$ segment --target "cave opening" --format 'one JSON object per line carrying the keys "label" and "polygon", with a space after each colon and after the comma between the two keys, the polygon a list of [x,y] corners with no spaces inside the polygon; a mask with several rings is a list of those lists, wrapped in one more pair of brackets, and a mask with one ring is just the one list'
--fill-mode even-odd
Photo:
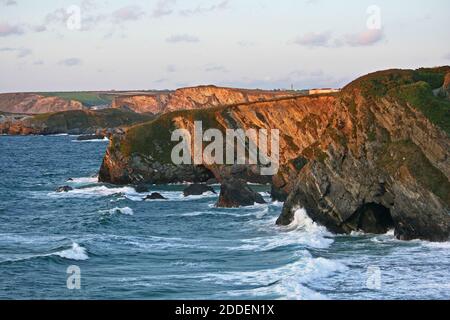
{"label": "cave opening", "polygon": [[376,203],[366,203],[357,210],[352,217],[352,221],[356,228],[361,231],[368,233],[379,234],[383,234],[394,228],[395,224],[391,214],[390,210],[384,206]]}

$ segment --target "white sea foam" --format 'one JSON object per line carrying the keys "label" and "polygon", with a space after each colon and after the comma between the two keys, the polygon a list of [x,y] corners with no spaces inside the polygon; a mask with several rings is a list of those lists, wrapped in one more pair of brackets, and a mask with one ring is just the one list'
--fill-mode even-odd
{"label": "white sea foam", "polygon": [[86,260],[89,258],[86,252],[86,249],[82,247],[78,244],[74,242],[72,245],[72,248],[64,250],[50,254],[51,255],[55,255],[66,259],[73,260]]}
{"label": "white sea foam", "polygon": [[0,263],[9,262],[18,262],[38,258],[56,256],[67,259],[72,260],[86,260],[89,258],[87,254],[86,249],[82,247],[77,243],[73,242],[71,248],[63,250],[57,252],[40,254],[15,254],[11,256],[4,257],[0,257]]}
{"label": "white sea foam", "polygon": [[226,285],[231,284],[245,286],[257,286],[258,288],[250,290],[229,292],[226,293],[238,296],[244,293],[250,293],[256,296],[262,296],[275,293],[284,299],[320,299],[325,297],[305,287],[305,285],[314,282],[315,280],[328,277],[337,272],[343,272],[349,269],[343,263],[322,258],[313,258],[307,251],[299,252],[300,256],[299,259],[289,264],[284,265],[277,268],[254,271],[230,272],[207,274],[202,281],[211,281],[216,284],[221,285]]}
{"label": "white sea foam", "polygon": [[111,215],[115,214],[132,215],[134,214],[134,212],[131,208],[127,207],[122,208],[118,207],[115,207],[115,208],[107,210],[103,210],[99,213]]}
{"label": "white sea foam", "polygon": [[76,185],[80,186],[85,185],[95,184],[98,183],[98,178],[97,176],[95,177],[85,177],[71,178],[72,180],[67,181],[67,183]]}
{"label": "white sea foam", "polygon": [[75,189],[68,192],[59,193],[55,192],[48,193],[48,196],[53,197],[69,197],[82,198],[101,197],[110,196],[116,194],[137,194],[134,189],[135,188],[129,187],[124,187],[110,188],[106,186],[102,185],[100,186],[96,186],[92,187]]}
{"label": "white sea foam", "polygon": [[80,143],[84,143],[99,142],[109,142],[109,140],[106,136],[105,138],[101,139],[84,140],[72,140],[72,142]]}
{"label": "white sea foam", "polygon": [[450,249],[450,242],[435,242],[421,241],[421,244],[426,247],[436,249]]}

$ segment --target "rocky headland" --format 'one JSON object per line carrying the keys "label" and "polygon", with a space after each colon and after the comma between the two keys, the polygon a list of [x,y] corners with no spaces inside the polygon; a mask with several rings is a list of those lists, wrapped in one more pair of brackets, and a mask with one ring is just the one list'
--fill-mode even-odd
{"label": "rocky headland", "polygon": [[[447,98],[450,66],[430,69],[381,71],[359,78],[348,85],[339,93],[309,96],[277,97],[267,101],[245,102],[222,106],[212,106],[205,109],[179,110],[165,113],[153,121],[134,126],[112,137],[100,170],[100,181],[118,184],[190,182],[203,183],[213,178],[221,182],[233,177],[252,182],[271,183],[273,195],[286,201],[277,223],[284,226],[292,223],[297,208],[305,208],[312,219],[336,233],[348,233],[355,231],[381,233],[393,228],[397,237],[404,240],[417,239],[444,241],[448,239],[450,232],[449,210],[450,206],[450,102]],[[171,141],[171,132],[180,127],[192,132],[194,121],[202,121],[204,127],[222,130],[239,128],[280,129],[280,171],[274,176],[262,177],[256,165],[173,165],[170,156],[175,143]]]}

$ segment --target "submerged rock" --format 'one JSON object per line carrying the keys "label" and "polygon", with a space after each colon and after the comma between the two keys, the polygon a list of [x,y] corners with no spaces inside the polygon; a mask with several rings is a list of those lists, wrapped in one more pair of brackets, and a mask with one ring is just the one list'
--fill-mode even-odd
{"label": "submerged rock", "polygon": [[184,189],[183,193],[185,197],[195,195],[201,195],[208,192],[216,193],[214,189],[212,187],[202,184],[193,184]]}
{"label": "submerged rock", "polygon": [[93,134],[95,135],[82,135],[78,137],[77,136],[77,141],[82,141],[97,140],[101,140],[105,138],[105,136],[103,135]]}
{"label": "submerged rock", "polygon": [[136,185],[134,188],[137,193],[145,193],[149,192],[149,187],[148,189],[147,185],[143,184],[138,184],[140,185]]}
{"label": "submerged rock", "polygon": [[166,198],[160,194],[155,192],[156,193],[153,193],[149,195],[147,195],[144,199],[144,201],[151,200],[167,200],[167,198]]}
{"label": "submerged rock", "polygon": [[252,190],[243,179],[228,179],[221,184],[221,190],[218,202],[216,203],[216,207],[229,208],[234,208],[238,207],[251,206],[255,204],[255,203],[262,204],[266,203],[262,196],[258,193]]}
{"label": "submerged rock", "polygon": [[60,193],[64,192],[68,192],[72,190],[73,190],[73,188],[69,186],[61,186],[57,188],[56,191],[56,192]]}

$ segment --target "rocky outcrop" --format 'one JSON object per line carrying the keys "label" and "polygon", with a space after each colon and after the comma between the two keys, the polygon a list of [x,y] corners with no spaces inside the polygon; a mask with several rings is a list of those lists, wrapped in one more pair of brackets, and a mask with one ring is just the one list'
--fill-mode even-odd
{"label": "rocky outcrop", "polygon": [[86,109],[81,102],[73,100],[68,100],[53,96],[46,96],[30,93],[8,93],[4,94],[0,94],[0,111],[19,114],[36,114],[74,110],[81,110]]}
{"label": "rocky outcrop", "polygon": [[77,136],[77,141],[85,141],[96,140],[100,140],[105,138],[105,136],[101,134],[92,134],[90,135],[82,135],[78,137]]}
{"label": "rocky outcrop", "polygon": [[215,194],[216,193],[214,189],[211,187],[204,184],[192,184],[183,190],[183,194],[185,197],[195,195],[202,195],[206,193],[210,192]]}
{"label": "rocky outcrop", "polygon": [[119,127],[132,125],[152,120],[153,116],[147,115],[116,109],[93,110],[77,110],[35,115],[33,116],[7,116],[0,120],[0,134],[20,135],[37,134],[45,135],[66,133],[73,134],[95,134],[104,136],[108,136],[113,132],[120,132]]}
{"label": "rocky outcrop", "polygon": [[112,103],[112,107],[117,108],[125,108],[140,113],[145,113],[160,114],[179,110],[200,109],[251,102],[271,100],[277,98],[296,95],[292,92],[282,91],[274,91],[254,90],[227,88],[212,86],[197,86],[199,87],[182,88],[172,92],[166,92],[141,95],[124,95],[116,97]]}
{"label": "rocky outcrop", "polygon": [[136,185],[134,188],[137,193],[145,193],[149,192],[149,187],[148,189],[147,185],[143,184],[138,184],[140,185]]}
{"label": "rocky outcrop", "polygon": [[72,187],[68,186],[61,186],[57,188],[56,191],[56,192],[60,193],[72,191],[73,189]]}
{"label": "rocky outcrop", "polygon": [[235,208],[239,207],[252,206],[256,204],[262,204],[266,203],[262,196],[258,193],[252,190],[247,184],[245,180],[241,179],[228,179],[223,182],[221,186],[221,190],[218,202],[216,203],[216,207],[225,208]]}
{"label": "rocky outcrop", "polygon": [[[313,220],[338,233],[347,233],[358,230],[377,233],[393,228],[399,239],[422,239],[441,241],[448,239],[450,222],[448,211],[450,207],[450,123],[448,119],[449,102],[445,98],[433,96],[433,90],[443,87],[446,74],[450,72],[450,67],[410,70],[390,70],[371,74],[354,81],[337,94],[302,97],[281,98],[276,100],[197,110],[171,112],[150,123],[135,126],[122,135],[115,135],[111,142],[100,170],[100,180],[115,183],[133,183],[140,181],[155,183],[178,182],[204,182],[212,178],[222,182],[234,174],[250,181],[270,179],[273,193],[279,199],[287,198],[283,211],[277,223],[283,225],[292,223],[296,208],[304,207]],[[261,178],[258,166],[226,166],[216,165],[176,166],[171,162],[170,153],[176,143],[170,141],[171,132],[180,127],[192,132],[195,120],[203,121],[205,129],[216,128],[222,131],[232,128],[280,129],[280,170],[276,176]]]}
{"label": "rocky outcrop", "polygon": [[376,233],[383,233],[389,228],[395,229],[396,236],[400,239],[423,239],[435,241],[448,240],[450,229],[449,209],[450,205],[450,142],[445,124],[439,121],[434,114],[425,108],[433,106],[437,109],[432,112],[440,113],[439,106],[450,111],[450,104],[435,100],[432,94],[433,87],[426,81],[427,73],[443,75],[436,70],[400,71],[394,70],[370,75],[356,81],[345,88],[336,106],[339,111],[334,116],[329,132],[322,136],[318,149],[324,156],[310,158],[299,172],[296,186],[290,193],[277,224],[287,225],[293,221],[295,209],[304,207],[312,218],[334,232],[343,233],[359,230]]}
{"label": "rocky outcrop", "polygon": [[150,193],[152,194],[146,196],[143,200],[145,201],[154,200],[167,200],[167,198],[166,198],[160,194],[155,192],[154,193]]}

